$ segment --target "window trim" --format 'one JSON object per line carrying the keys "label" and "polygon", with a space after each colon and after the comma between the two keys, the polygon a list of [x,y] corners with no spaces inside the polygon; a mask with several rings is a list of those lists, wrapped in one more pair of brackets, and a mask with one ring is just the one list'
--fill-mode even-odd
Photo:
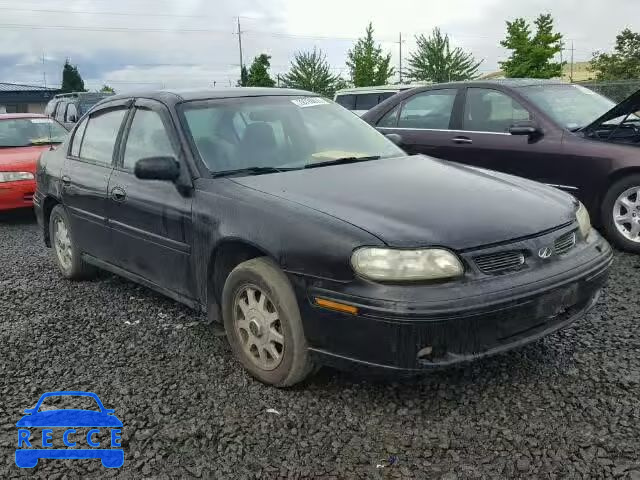
{"label": "window trim", "polygon": [[486,86],[468,86],[464,88],[464,93],[462,101],[462,106],[460,114],[460,121],[459,126],[461,130],[456,131],[459,132],[491,134],[507,135],[512,136],[509,132],[478,131],[476,130],[463,130],[466,111],[468,91],[471,89],[486,90],[494,91],[506,96],[522,107],[522,109],[528,112],[530,117],[530,120],[535,121],[534,113],[517,98],[509,92]]}
{"label": "window trim", "polygon": [[89,159],[82,157],[82,145],[83,145],[86,133],[86,128],[84,130],[79,152],[79,156],[73,156],[71,153],[71,148],[80,122],[78,122],[76,128],[74,129],[72,139],[67,150],[67,158],[76,161],[84,163],[113,169],[115,164],[115,155],[121,141],[123,129],[127,122],[130,114],[129,98],[124,102],[119,102],[105,105],[101,108],[84,117],[83,121],[90,122],[93,117],[104,114],[117,110],[124,110],[125,112],[124,117],[120,125],[118,133],[115,140],[111,163],[108,164]]}
{"label": "window trim", "polygon": [[77,133],[81,126],[81,125],[85,125],[85,126],[82,132],[82,136],[80,139],[80,145],[78,149],[78,154],[81,150],[82,143],[84,139],[84,134],[86,131],[86,123],[87,125],[90,117],[85,117],[87,118],[80,120],[82,121],[77,122],[76,126],[73,131],[70,139],[67,154],[67,158],[77,159],[81,158],[72,154],[73,147]]}

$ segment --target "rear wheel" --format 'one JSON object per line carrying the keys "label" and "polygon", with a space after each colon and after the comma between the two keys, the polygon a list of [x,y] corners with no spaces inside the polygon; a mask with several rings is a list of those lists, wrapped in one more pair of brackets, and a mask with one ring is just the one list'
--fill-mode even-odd
{"label": "rear wheel", "polygon": [[296,297],[287,277],[273,261],[265,257],[244,261],[232,271],[226,280],[222,296],[223,315],[226,334],[235,355],[250,374],[262,382],[280,387],[291,386],[303,380],[313,369],[308,350]]}
{"label": "rear wheel", "polygon": [[94,276],[96,271],[95,268],[88,264],[82,259],[80,251],[75,243],[68,216],[62,205],[56,205],[52,210],[49,221],[50,236],[54,259],[60,271],[65,278],[73,280],[84,279]]}

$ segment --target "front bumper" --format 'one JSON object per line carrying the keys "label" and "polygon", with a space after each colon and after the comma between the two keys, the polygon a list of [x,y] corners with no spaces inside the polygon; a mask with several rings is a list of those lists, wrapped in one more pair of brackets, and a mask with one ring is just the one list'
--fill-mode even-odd
{"label": "front bumper", "polygon": [[4,211],[23,208],[29,208],[33,206],[33,196],[36,188],[36,184],[35,180],[23,180],[12,182],[0,183],[0,211]]}
{"label": "front bumper", "polygon": [[[378,298],[362,295],[367,291],[367,282],[360,280],[357,285],[328,285],[327,281],[292,279],[298,295],[305,331],[311,350],[320,363],[345,368],[361,367],[412,372],[444,367],[500,353],[532,342],[571,324],[594,306],[606,281],[612,258],[611,247],[594,231],[588,245],[549,268],[506,276],[493,282],[480,281],[440,286],[396,286],[385,288],[369,282],[368,290],[379,293]],[[313,299],[319,297],[356,306],[359,314],[353,315],[328,310],[314,305]],[[449,298],[443,298],[448,290]]]}

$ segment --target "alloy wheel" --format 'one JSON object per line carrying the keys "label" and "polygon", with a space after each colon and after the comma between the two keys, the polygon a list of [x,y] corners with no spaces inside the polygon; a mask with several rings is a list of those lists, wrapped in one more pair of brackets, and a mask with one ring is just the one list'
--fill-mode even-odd
{"label": "alloy wheel", "polygon": [[284,356],[285,341],[279,314],[273,303],[263,290],[253,285],[248,285],[243,287],[236,293],[234,305],[234,322],[236,331],[245,354],[260,369],[268,371],[273,370],[279,366]]}
{"label": "alloy wheel", "polygon": [[54,244],[57,257],[60,264],[64,270],[69,270],[72,266],[72,252],[69,231],[64,221],[61,217],[56,217],[54,223]]}
{"label": "alloy wheel", "polygon": [[640,243],[640,187],[636,186],[626,190],[619,195],[614,204],[613,211],[613,216],[614,224],[618,232],[627,239],[633,242]]}

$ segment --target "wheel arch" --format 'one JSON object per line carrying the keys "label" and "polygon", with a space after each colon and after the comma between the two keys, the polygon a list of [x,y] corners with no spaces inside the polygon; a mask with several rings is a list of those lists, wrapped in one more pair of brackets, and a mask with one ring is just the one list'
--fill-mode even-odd
{"label": "wheel arch", "polygon": [[51,247],[50,231],[49,226],[49,222],[52,210],[57,205],[61,203],[57,198],[51,195],[47,195],[43,201],[43,231],[45,244],[47,247]]}
{"label": "wheel arch", "polygon": [[211,251],[207,267],[207,303],[213,308],[209,308],[210,321],[214,321],[221,322],[220,305],[222,295],[222,291],[227,278],[233,269],[239,264],[251,259],[264,256],[270,258],[279,264],[276,258],[270,254],[263,248],[251,242],[244,239],[234,237],[221,240]]}

